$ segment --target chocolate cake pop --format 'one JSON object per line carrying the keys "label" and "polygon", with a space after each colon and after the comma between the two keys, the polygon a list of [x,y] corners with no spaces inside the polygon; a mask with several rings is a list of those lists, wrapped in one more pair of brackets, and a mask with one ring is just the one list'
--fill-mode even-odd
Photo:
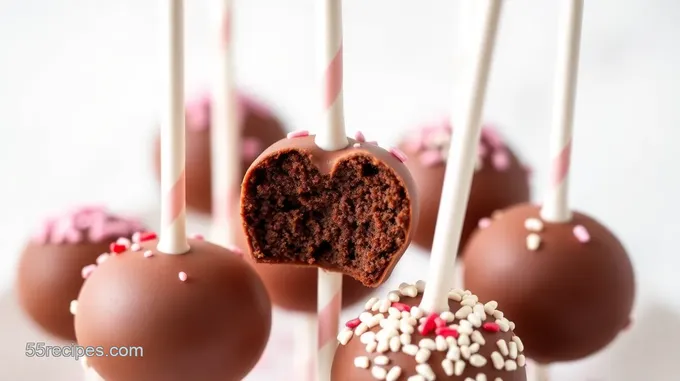
{"label": "chocolate cake pop", "polygon": [[508,320],[498,308],[498,303],[490,301],[485,304],[469,291],[453,290],[449,293],[450,312],[426,315],[418,306],[422,297],[425,282],[420,281],[415,284],[402,284],[399,289],[388,293],[386,299],[372,298],[365,304],[365,310],[358,318],[348,321],[338,337],[340,344],[335,354],[333,363],[331,381],[367,381],[380,380],[397,381],[408,380],[417,381],[438,380],[485,380],[526,381],[524,346],[522,340],[513,333],[514,323]]}
{"label": "chocolate cake pop", "polygon": [[243,379],[254,366],[263,352],[269,336],[271,321],[271,305],[263,285],[258,276],[242,258],[241,254],[198,239],[189,239],[190,252],[180,255],[170,255],[157,252],[157,239],[131,243],[126,251],[115,253],[91,272],[78,297],[75,320],[75,326],[78,343],[83,346],[101,346],[106,354],[110,348],[136,347],[143,349],[143,357],[91,357],[87,362],[107,381],[189,380],[216,381]]}
{"label": "chocolate cake pop", "polygon": [[119,237],[130,237],[135,233],[144,230],[140,222],[111,214],[103,207],[81,207],[63,215],[45,221],[39,233],[29,241],[20,257],[16,282],[19,303],[28,316],[48,333],[64,340],[75,340],[73,317],[69,310],[70,302],[77,297],[88,270],[83,271],[84,267],[104,258],[110,250],[112,241]]}
{"label": "chocolate cake pop", "polygon": [[[211,95],[203,94],[188,102],[186,108],[186,147],[187,205],[200,212],[211,213],[212,204],[211,193],[210,127],[211,115]],[[253,161],[268,146],[285,137],[285,131],[280,121],[263,105],[259,103],[252,98],[241,93],[238,104],[240,107],[238,115],[242,130],[243,138],[241,149],[242,157],[241,165],[244,173]],[[160,176],[160,141],[157,137],[154,146],[154,163],[156,176]]]}
{"label": "chocolate cake pop", "polygon": [[336,151],[325,151],[317,146],[314,137],[304,133],[290,133],[288,138],[279,141],[263,152],[246,173],[242,187],[241,202],[241,213],[248,246],[254,260],[259,263],[303,265],[312,265],[351,276],[367,286],[376,287],[386,280],[397,262],[408,246],[417,223],[418,210],[415,186],[405,165],[403,153],[396,149],[386,150],[374,144],[351,139],[347,148]]}
{"label": "chocolate cake pop", "polygon": [[[482,133],[477,152],[478,156],[465,218],[460,247],[463,248],[470,235],[477,227],[478,221],[492,212],[518,203],[530,201],[529,173],[493,127],[487,126],[482,128]],[[438,124],[426,126],[406,137],[399,146],[410,159],[406,164],[411,172],[420,193],[420,216],[418,228],[414,235],[413,242],[427,250],[431,250],[443,184],[448,152],[452,133],[452,129],[447,119]]]}
{"label": "chocolate cake pop", "polygon": [[605,347],[628,325],[634,299],[635,288],[633,268],[624,247],[614,235],[599,222],[585,214],[574,212],[569,223],[548,223],[541,218],[539,206],[524,204],[508,209],[487,222],[486,227],[473,234],[465,251],[465,285],[476,290],[480,298],[494,297],[517,323],[517,330],[528,346],[527,356],[543,363],[574,360],[588,356]]}

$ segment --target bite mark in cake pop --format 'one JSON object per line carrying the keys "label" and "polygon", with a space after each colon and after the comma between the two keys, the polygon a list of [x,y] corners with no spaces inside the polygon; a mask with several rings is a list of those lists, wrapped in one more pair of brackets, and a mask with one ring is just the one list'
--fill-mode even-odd
{"label": "bite mark in cake pop", "polygon": [[105,241],[120,236],[130,235],[142,229],[141,223],[135,220],[127,219],[109,214],[104,207],[91,207],[87,206],[74,210],[64,215],[45,221],[39,232],[34,238],[35,242],[43,244],[71,244],[87,242],[96,243]]}

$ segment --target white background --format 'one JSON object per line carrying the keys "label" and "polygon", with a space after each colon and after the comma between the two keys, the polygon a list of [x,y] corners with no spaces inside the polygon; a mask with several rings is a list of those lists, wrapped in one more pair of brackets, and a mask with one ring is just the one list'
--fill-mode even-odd
{"label": "white background", "polygon": [[[115,209],[145,214],[157,207],[156,184],[151,176],[150,149],[160,87],[157,2],[145,0],[0,0],[0,221],[0,289],[10,289],[17,257],[29,231],[46,215],[80,203],[103,202]],[[621,237],[633,258],[639,283],[635,330],[615,343],[607,352],[583,363],[561,367],[570,380],[678,380],[667,348],[676,349],[680,319],[680,258],[675,241],[680,233],[680,174],[678,156],[680,136],[680,42],[680,3],[676,0],[597,0],[586,4],[571,183],[573,206],[601,218]],[[436,119],[449,110],[456,83],[456,0],[345,0],[345,95],[347,128],[361,131],[384,142],[396,142],[401,132],[424,121]],[[558,1],[513,0],[506,4],[487,105],[487,120],[494,121],[525,161],[534,167],[535,200],[540,200],[547,176],[548,140]],[[236,22],[238,78],[242,86],[270,102],[291,129],[316,129],[313,0],[240,0]],[[187,91],[193,90],[210,80],[213,43],[207,1],[192,0],[187,7]],[[411,280],[425,276],[423,272],[410,271]]]}

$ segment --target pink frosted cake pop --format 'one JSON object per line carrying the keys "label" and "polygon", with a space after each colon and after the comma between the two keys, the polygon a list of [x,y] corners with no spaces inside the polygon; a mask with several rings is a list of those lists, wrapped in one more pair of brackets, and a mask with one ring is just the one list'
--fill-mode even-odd
{"label": "pink frosted cake pop", "polygon": [[91,269],[88,265],[105,260],[108,252],[120,250],[128,239],[124,238],[117,242],[111,243],[119,237],[131,237],[135,234],[145,239],[150,238],[150,233],[143,233],[144,229],[141,223],[136,220],[127,219],[111,214],[103,207],[81,207],[63,215],[45,221],[40,231],[27,244],[20,258],[17,279],[17,289],[20,305],[30,318],[50,334],[65,340],[75,340],[72,314],[69,310],[70,302],[76,298],[85,278]]}

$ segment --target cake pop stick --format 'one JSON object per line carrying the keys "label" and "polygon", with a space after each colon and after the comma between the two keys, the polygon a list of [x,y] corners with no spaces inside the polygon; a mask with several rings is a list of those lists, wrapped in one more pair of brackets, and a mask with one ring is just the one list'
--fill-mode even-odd
{"label": "cake pop stick", "polygon": [[167,31],[164,35],[163,47],[167,50],[162,59],[166,77],[164,78],[166,86],[163,120],[161,126],[161,231],[158,249],[161,253],[172,254],[183,254],[189,251],[186,229],[185,167],[185,129],[184,106],[183,15],[183,0],[169,0],[163,2],[163,11],[167,13],[164,20]]}
{"label": "cake pop stick", "polygon": [[[342,4],[341,0],[324,0],[319,2],[317,10],[317,20],[319,24],[318,43],[319,64],[323,74],[321,88],[323,97],[322,112],[324,125],[319,129],[315,138],[315,144],[320,148],[327,151],[336,151],[346,148],[349,143],[346,134],[343,111],[343,65]],[[328,272],[319,268],[318,275],[317,311],[318,315],[318,352],[316,368],[318,381],[330,380],[330,371],[337,343],[335,339],[338,333],[339,323],[339,316],[342,305],[342,274]]]}
{"label": "cake pop stick", "polygon": [[448,292],[453,288],[455,281],[451,275],[454,271],[465,211],[469,196],[476,158],[476,152],[481,130],[481,120],[490,68],[492,59],[502,4],[502,0],[486,0],[484,5],[482,38],[475,52],[470,81],[465,88],[466,94],[462,123],[451,123],[461,126],[454,131],[449,151],[450,161],[446,168],[440,208],[438,215],[434,239],[429,279],[420,305],[423,310],[429,313],[449,311]]}
{"label": "cake pop stick", "polygon": [[566,222],[572,219],[568,201],[568,186],[575,100],[576,94],[583,6],[583,0],[564,0],[562,15],[556,72],[550,149],[552,160],[549,191],[541,210],[541,217],[548,222]]}
{"label": "cake pop stick", "polygon": [[225,246],[234,242],[234,213],[235,193],[238,189],[241,160],[240,151],[240,132],[238,124],[237,107],[232,52],[232,21],[233,9],[232,0],[218,0],[220,7],[218,13],[219,37],[218,66],[214,83],[214,99],[212,111],[211,147],[212,207],[213,225],[212,238],[213,242]]}

